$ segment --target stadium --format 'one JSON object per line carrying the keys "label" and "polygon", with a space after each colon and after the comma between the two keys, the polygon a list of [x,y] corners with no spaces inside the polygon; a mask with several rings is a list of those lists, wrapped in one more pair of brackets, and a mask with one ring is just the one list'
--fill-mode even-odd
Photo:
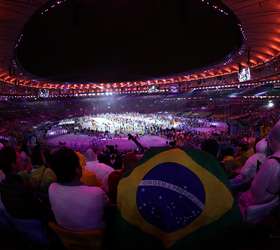
{"label": "stadium", "polygon": [[102,0],[0,0],[0,243],[1,249],[66,249],[70,250],[151,249],[205,249],[209,248],[237,250],[249,249],[264,250],[278,250],[280,234],[280,42],[280,0]]}

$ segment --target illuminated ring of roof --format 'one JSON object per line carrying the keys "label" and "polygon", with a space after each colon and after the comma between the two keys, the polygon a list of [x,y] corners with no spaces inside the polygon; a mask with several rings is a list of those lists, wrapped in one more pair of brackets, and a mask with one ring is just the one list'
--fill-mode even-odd
{"label": "illuminated ring of roof", "polygon": [[[198,71],[194,74],[186,75],[170,78],[145,81],[106,83],[78,83],[64,84],[52,82],[38,81],[33,81],[26,76],[11,76],[9,73],[9,67],[13,58],[14,49],[22,30],[22,24],[27,22],[34,12],[48,2],[47,0],[0,0],[0,73],[0,80],[6,83],[36,88],[55,89],[68,89],[88,91],[92,91],[113,90],[119,88],[136,87],[184,82],[199,79],[204,79],[233,73],[238,71],[240,64],[244,67],[248,66],[247,61],[247,52],[235,57],[233,62],[225,65],[219,65],[203,71]],[[246,38],[245,44],[247,48],[250,48],[250,66],[255,67],[273,60],[280,55],[280,0],[223,0],[223,3],[229,7],[235,14],[240,21]],[[202,2],[211,3],[211,0],[201,0]],[[65,0],[57,0],[59,3]]]}

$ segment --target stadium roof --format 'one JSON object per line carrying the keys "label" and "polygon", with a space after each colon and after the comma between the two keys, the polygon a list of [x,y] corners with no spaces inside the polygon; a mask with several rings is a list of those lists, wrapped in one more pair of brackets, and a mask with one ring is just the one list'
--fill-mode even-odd
{"label": "stadium roof", "polygon": [[[248,51],[250,51],[250,67],[256,67],[273,60],[279,56],[280,52],[280,0],[224,0],[223,2],[228,8],[232,10],[239,20],[241,25],[240,27],[245,39],[245,46],[234,57],[225,59],[224,63],[217,65],[205,70],[195,72],[190,74],[173,77],[129,82],[93,83],[80,83],[62,84],[52,81],[46,81],[38,79],[34,79],[31,75],[25,74],[20,74],[14,75],[11,71],[11,64],[13,67],[14,52],[17,45],[20,41],[24,25],[38,9],[42,8],[47,2],[46,0],[0,0],[0,80],[9,84],[16,84],[35,88],[56,89],[66,89],[98,91],[101,89],[111,89],[138,86],[176,83],[199,79],[203,79],[237,72],[240,66],[244,67],[248,67]],[[201,2],[215,6],[211,0],[201,0]],[[66,0],[56,0],[54,5],[63,3]]]}

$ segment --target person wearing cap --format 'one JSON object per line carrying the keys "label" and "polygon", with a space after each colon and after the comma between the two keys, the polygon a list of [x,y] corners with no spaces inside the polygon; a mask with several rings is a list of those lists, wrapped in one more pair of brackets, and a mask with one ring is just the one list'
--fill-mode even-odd
{"label": "person wearing cap", "polygon": [[272,155],[266,159],[260,168],[259,172],[256,175],[249,190],[241,195],[239,199],[239,203],[240,209],[246,221],[255,223],[259,222],[271,213],[274,209],[278,207],[280,203],[279,199],[280,189],[280,124],[276,124],[274,128],[270,132],[267,139],[268,143],[268,146],[272,153]]}
{"label": "person wearing cap", "polygon": [[241,189],[248,189],[257,172],[258,172],[262,164],[266,159],[268,155],[268,145],[266,137],[256,144],[256,153],[250,157],[249,158],[245,163],[241,169],[240,174],[238,175],[234,178],[230,180],[230,186],[233,191],[237,191]]}

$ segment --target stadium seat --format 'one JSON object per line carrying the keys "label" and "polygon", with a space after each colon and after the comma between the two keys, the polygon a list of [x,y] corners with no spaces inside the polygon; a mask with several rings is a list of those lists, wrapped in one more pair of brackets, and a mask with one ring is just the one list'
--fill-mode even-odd
{"label": "stadium seat", "polygon": [[102,230],[94,230],[78,231],[74,231],[66,229],[63,228],[56,224],[56,223],[51,222],[50,221],[49,226],[58,236],[63,243],[66,249],[69,250],[99,250],[103,249],[103,245],[104,231]]}

